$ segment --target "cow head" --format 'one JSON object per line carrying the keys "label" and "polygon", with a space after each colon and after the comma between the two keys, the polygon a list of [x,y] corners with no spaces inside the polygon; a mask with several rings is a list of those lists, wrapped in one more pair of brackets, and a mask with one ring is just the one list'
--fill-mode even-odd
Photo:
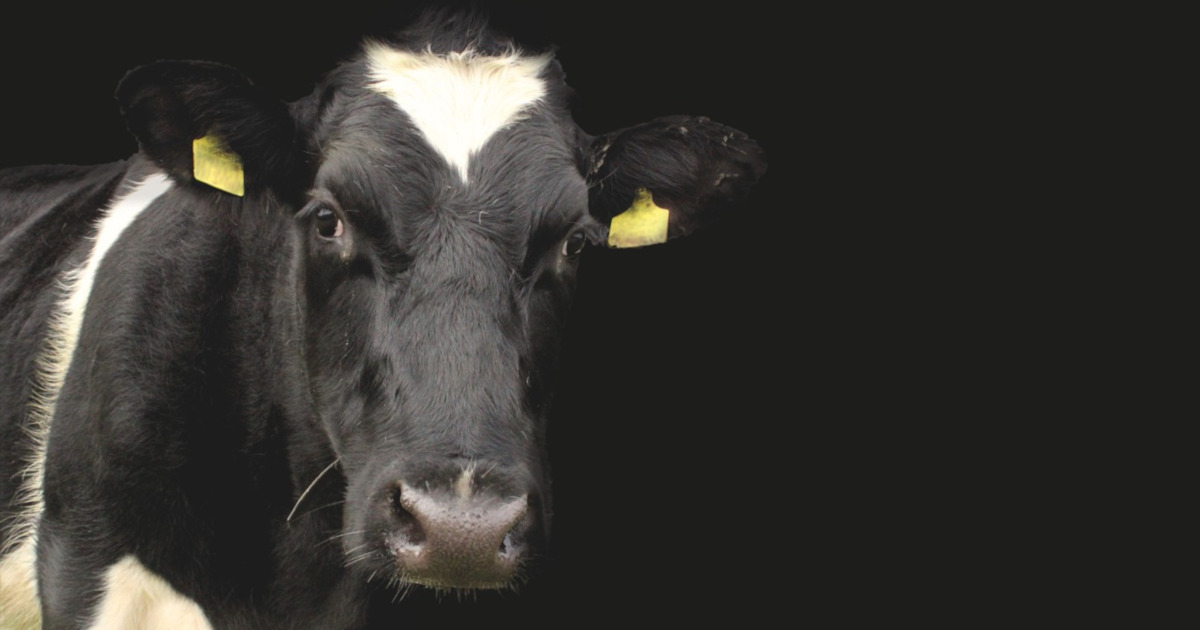
{"label": "cow head", "polygon": [[574,289],[578,262],[586,247],[638,247],[681,237],[712,221],[741,201],[766,165],[757,145],[741,133],[704,118],[672,117],[594,137],[572,121],[563,72],[550,53],[525,53],[472,18],[460,16],[445,24],[427,20],[390,41],[369,43],[359,57],[337,68],[311,96],[286,106],[267,97],[234,70],[209,64],[163,62],[128,75],[118,97],[144,152],[183,185],[198,186],[191,150],[194,139],[215,137],[240,164],[248,196],[267,194],[293,206],[292,249],[278,254],[292,265],[289,299],[295,304],[298,338],[279,340],[295,347],[311,419],[346,485],[340,540],[350,569],[395,582],[445,588],[497,588],[512,585],[547,533],[550,501],[544,439],[560,335]]}

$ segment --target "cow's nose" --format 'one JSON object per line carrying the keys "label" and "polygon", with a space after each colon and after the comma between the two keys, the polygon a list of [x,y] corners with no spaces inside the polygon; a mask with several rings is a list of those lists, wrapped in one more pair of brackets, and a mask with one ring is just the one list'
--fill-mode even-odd
{"label": "cow's nose", "polygon": [[502,498],[486,493],[423,491],[401,482],[395,485],[390,495],[394,529],[386,538],[386,547],[394,557],[401,576],[406,580],[428,586],[447,588],[491,589],[508,587],[519,568],[526,551],[526,535],[530,527],[527,498],[523,496]]}

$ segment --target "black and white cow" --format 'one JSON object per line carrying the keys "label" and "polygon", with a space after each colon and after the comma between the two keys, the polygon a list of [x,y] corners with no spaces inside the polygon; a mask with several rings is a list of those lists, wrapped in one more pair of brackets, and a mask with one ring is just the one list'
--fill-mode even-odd
{"label": "black and white cow", "polygon": [[685,236],[738,205],[766,167],[762,151],[746,135],[705,118],[668,117],[596,137],[583,132],[571,118],[563,72],[550,52],[526,52],[475,15],[431,13],[391,40],[370,42],[307,97],[285,105],[229,67],[202,62],[162,62],[132,70],[118,88],[117,101],[142,150],[128,161],[96,167],[50,166],[0,170],[0,628],[355,628],[371,626],[372,601],[393,599],[415,585],[449,591],[510,588],[525,579],[545,546],[551,512],[544,437],[562,325],[572,298],[578,258],[586,246],[637,247]]}

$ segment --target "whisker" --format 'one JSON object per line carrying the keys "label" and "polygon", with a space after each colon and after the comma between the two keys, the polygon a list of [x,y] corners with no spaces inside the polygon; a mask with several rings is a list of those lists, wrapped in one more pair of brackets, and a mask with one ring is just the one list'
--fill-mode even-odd
{"label": "whisker", "polygon": [[393,591],[393,604],[403,601],[413,589],[413,584],[403,581],[396,577],[392,577],[388,583],[388,588]]}
{"label": "whisker", "polygon": [[299,506],[311,491],[320,479],[336,466],[340,461],[340,457],[337,458],[316,476],[316,477],[302,493],[294,505],[285,522],[290,523],[295,513]]}
{"label": "whisker", "polygon": [[372,550],[353,557],[349,557],[344,564],[344,568],[349,568],[356,564],[363,562],[370,559],[376,555]]}
{"label": "whisker", "polygon": [[353,553],[369,546],[369,544],[365,543],[360,545],[359,545],[347,550],[347,554]]}
{"label": "whisker", "polygon": [[301,517],[302,518],[321,510],[331,507],[340,506],[346,502],[342,500],[317,507],[302,514]]}
{"label": "whisker", "polygon": [[341,532],[330,536],[317,544],[318,546],[329,543],[335,542],[337,539],[344,538],[360,534],[366,533],[366,530],[356,530],[352,531]]}

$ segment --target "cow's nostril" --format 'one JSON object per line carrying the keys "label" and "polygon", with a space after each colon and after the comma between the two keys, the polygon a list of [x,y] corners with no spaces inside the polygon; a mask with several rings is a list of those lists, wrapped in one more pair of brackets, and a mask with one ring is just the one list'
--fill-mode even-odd
{"label": "cow's nostril", "polygon": [[399,486],[391,490],[390,504],[396,523],[395,530],[401,541],[413,546],[421,545],[425,540],[425,533],[418,520],[403,504],[401,495],[402,490]]}
{"label": "cow's nostril", "polygon": [[514,530],[504,536],[500,543],[499,552],[502,556],[507,556],[514,552],[518,551],[520,546],[519,538]]}

